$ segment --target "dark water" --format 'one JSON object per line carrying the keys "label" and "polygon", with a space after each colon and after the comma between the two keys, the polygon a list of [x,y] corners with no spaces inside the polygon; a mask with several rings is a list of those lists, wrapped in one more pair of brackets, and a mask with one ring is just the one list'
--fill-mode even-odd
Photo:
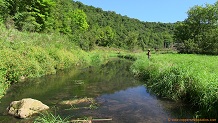
{"label": "dark water", "polygon": [[[33,98],[41,101],[50,107],[50,111],[63,117],[71,117],[70,119],[89,117],[96,118],[112,118],[112,121],[106,121],[110,123],[145,123],[149,122],[152,123],[167,122],[169,118],[191,118],[190,112],[188,111],[187,106],[182,103],[161,99],[147,92],[147,90],[139,80],[136,80],[129,70],[129,68],[132,63],[131,61],[117,59],[107,63],[107,64],[97,67],[91,67],[83,69],[72,69],[58,72],[56,75],[52,75],[26,81],[13,86],[8,90],[7,95],[2,98],[0,104],[0,122],[5,123],[12,123],[19,122],[24,123],[31,122],[34,118],[25,120],[17,119],[7,115],[6,110],[11,101],[20,100],[23,98]],[[91,98],[93,101],[78,103],[80,104],[64,104],[63,101],[68,101],[78,99],[82,99],[84,98]]]}

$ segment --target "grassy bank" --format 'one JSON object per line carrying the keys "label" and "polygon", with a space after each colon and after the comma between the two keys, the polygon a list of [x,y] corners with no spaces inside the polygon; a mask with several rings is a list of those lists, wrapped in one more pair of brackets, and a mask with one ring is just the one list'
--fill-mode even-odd
{"label": "grassy bank", "polygon": [[218,77],[218,65],[217,67],[218,56],[191,55],[183,54],[165,54],[153,55],[150,60],[147,59],[145,54],[142,54],[135,62],[132,66],[132,70],[135,75],[139,76],[146,81],[146,85],[151,91],[159,96],[164,97],[175,100],[183,100],[188,103],[189,103],[199,110],[196,114],[196,117],[200,117],[207,118],[205,117],[214,118],[214,117],[218,118]]}
{"label": "grassy bank", "polygon": [[55,34],[45,34],[24,32],[20,32],[14,29],[8,30],[1,26],[0,35],[0,99],[4,95],[8,87],[13,83],[19,82],[21,80],[27,78],[38,77],[49,74],[54,74],[58,70],[59,70],[75,66],[97,65],[105,61],[112,55],[116,56],[115,51],[105,51],[99,50],[95,50],[91,52],[86,52],[77,47],[69,38],[63,35]]}

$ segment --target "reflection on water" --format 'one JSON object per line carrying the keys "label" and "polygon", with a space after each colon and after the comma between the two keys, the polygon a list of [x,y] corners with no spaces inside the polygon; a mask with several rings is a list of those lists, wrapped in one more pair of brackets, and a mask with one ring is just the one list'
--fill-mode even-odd
{"label": "reflection on water", "polygon": [[[129,68],[132,63],[131,61],[123,60],[114,60],[99,67],[93,67],[77,70],[72,69],[58,72],[56,75],[52,75],[39,78],[20,83],[11,87],[8,91],[6,96],[2,98],[0,105],[0,122],[6,122],[10,123],[19,122],[31,122],[31,120],[24,120],[16,119],[10,116],[6,115],[5,110],[11,101],[15,100],[19,100],[23,98],[32,98],[37,99],[41,101],[52,108],[55,112],[63,117],[71,116],[73,120],[74,119],[80,117],[86,117],[90,116],[94,118],[112,118],[111,123],[117,123],[160,122],[167,122],[167,118],[177,118],[181,116],[188,116],[192,116],[184,112],[184,108],[182,103],[176,103],[171,101],[159,99],[149,94],[146,89],[141,82],[133,78],[133,75],[129,72]],[[98,108],[92,110],[88,108],[78,108],[85,105],[76,105],[77,109],[73,108],[72,109],[72,105],[65,105],[60,102],[71,100],[78,98],[85,98],[83,97],[94,98],[98,104]]]}
{"label": "reflection on water", "polygon": [[98,100],[102,103],[102,107],[99,109],[102,110],[107,111],[108,114],[111,114],[111,117],[113,117],[115,122],[118,121],[127,123],[127,122],[131,123],[138,122],[161,122],[165,121],[169,117],[168,113],[164,111],[161,105],[155,97],[153,97],[147,93],[145,87],[143,86],[139,86],[137,87],[131,88],[114,93],[116,94],[103,95],[98,98]]}

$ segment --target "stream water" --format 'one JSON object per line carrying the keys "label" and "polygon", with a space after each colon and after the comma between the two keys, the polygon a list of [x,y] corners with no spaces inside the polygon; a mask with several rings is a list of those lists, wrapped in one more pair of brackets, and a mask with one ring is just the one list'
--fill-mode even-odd
{"label": "stream water", "polygon": [[[112,118],[112,121],[106,121],[109,123],[153,123],[168,122],[168,118],[192,118],[192,113],[185,104],[159,98],[149,93],[143,83],[136,79],[134,77],[129,70],[132,62],[127,60],[115,59],[101,66],[95,67],[91,67],[80,69],[69,69],[64,71],[60,71],[55,75],[51,75],[33,79],[29,79],[15,85],[11,86],[7,93],[0,101],[0,122],[3,123],[16,123],[14,122],[27,123],[32,122],[34,118],[26,119],[24,120],[15,118],[6,114],[6,109],[11,101],[18,100],[25,98],[31,98],[39,100],[50,107],[50,111],[61,116],[62,118],[69,117],[72,119],[90,117],[99,119]],[[73,103],[73,100],[77,100],[82,103]]]}

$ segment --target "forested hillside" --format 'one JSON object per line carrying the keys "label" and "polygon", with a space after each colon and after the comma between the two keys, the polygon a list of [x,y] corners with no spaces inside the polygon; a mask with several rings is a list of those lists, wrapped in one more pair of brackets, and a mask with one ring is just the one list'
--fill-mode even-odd
{"label": "forested hillside", "polygon": [[89,35],[95,35],[92,40],[98,45],[103,46],[111,46],[120,47],[128,49],[132,49],[140,47],[142,48],[149,47],[163,48],[164,46],[164,41],[166,45],[173,42],[172,36],[173,32],[173,24],[160,23],[150,22],[142,22],[136,19],[130,18],[126,16],[122,16],[112,11],[104,11],[100,8],[95,8],[91,6],[86,6],[79,2],[74,3],[77,5],[79,9],[83,10],[87,15],[88,19],[88,22],[90,26],[89,31],[91,34]]}
{"label": "forested hillside", "polygon": [[20,31],[61,34],[66,35],[70,38],[70,40],[79,46],[84,50],[90,51],[97,46],[121,48],[131,50],[144,50],[147,48],[168,48],[176,41],[178,49],[181,53],[217,54],[218,54],[217,31],[218,27],[217,23],[218,19],[217,15],[218,11],[218,1],[213,5],[208,4],[201,6],[194,6],[187,12],[188,18],[181,22],[174,23],[148,22],[143,22],[139,20],[118,14],[112,11],[104,11],[100,8],[96,8],[92,6],[87,6],[80,2],[76,2],[71,0],[21,0],[23,1],[15,0],[0,0],[0,21],[9,29],[14,28]]}
{"label": "forested hillside", "polygon": [[35,32],[46,33],[59,33],[67,35],[70,37],[71,41],[77,43],[82,49],[86,50],[90,50],[95,48],[95,46],[113,47],[131,50],[137,49],[154,48],[161,48],[168,47],[173,43],[173,38],[174,24],[168,23],[144,22],[126,16],[122,16],[112,11],[104,11],[100,8],[96,8],[92,6],[85,5],[80,2],[76,2],[71,0],[24,0],[20,1],[16,0],[0,0],[1,12],[1,20],[3,21],[7,28],[15,28],[21,31]]}

